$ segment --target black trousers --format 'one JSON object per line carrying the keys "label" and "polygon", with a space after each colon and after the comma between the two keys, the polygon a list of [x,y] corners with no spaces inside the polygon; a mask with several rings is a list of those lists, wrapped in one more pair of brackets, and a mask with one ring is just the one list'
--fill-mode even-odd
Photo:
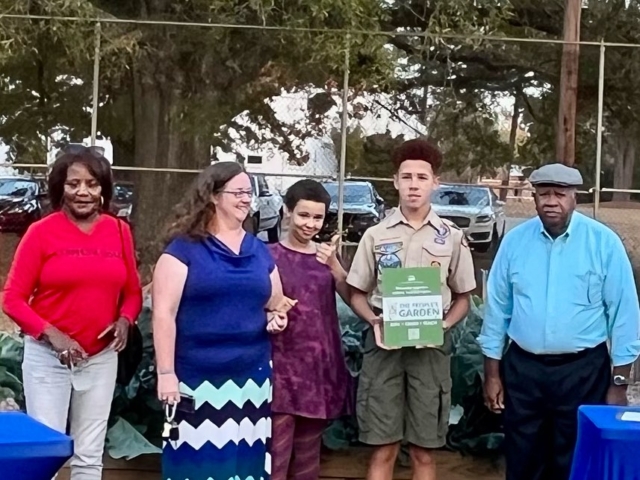
{"label": "black trousers", "polygon": [[593,348],[573,354],[553,355],[535,355],[525,351],[512,341],[502,361],[502,376],[505,393],[505,408],[503,417],[505,433],[506,480],[569,480],[577,432],[577,410],[580,405],[604,404],[607,391],[611,383],[611,371],[609,353],[605,343]]}

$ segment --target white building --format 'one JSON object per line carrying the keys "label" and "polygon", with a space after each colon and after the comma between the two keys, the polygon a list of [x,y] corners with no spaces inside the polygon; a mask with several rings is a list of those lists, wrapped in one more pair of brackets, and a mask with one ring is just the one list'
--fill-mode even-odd
{"label": "white building", "polygon": [[[268,101],[278,120],[286,126],[299,131],[314,128],[313,135],[304,140],[291,136],[286,139],[293,147],[301,158],[308,157],[304,163],[292,161],[289,154],[279,147],[281,140],[274,135],[269,128],[262,128],[249,120],[245,113],[235,118],[235,122],[245,127],[249,127],[258,141],[248,141],[236,130],[231,129],[228,134],[233,140],[232,149],[233,153],[226,153],[219,149],[213,153],[218,161],[236,161],[238,157],[242,158],[248,171],[266,174],[270,187],[281,191],[302,178],[313,176],[331,177],[336,178],[339,170],[339,155],[332,140],[332,134],[340,133],[342,100],[339,94],[332,94],[334,104],[322,117],[320,122],[312,123],[308,106],[309,97],[325,91],[318,89],[292,94],[285,93]],[[359,127],[365,136],[388,133],[394,137],[400,135],[410,138],[425,134],[425,127],[413,117],[402,113],[396,113],[390,97],[383,95],[362,95],[349,102],[349,131]]]}

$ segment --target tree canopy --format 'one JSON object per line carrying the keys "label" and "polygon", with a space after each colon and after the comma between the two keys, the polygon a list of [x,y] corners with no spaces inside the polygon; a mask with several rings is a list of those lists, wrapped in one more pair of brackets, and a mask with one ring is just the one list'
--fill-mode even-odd
{"label": "tree canopy", "polygon": [[[115,164],[149,168],[199,169],[210,162],[214,147],[230,150],[228,133],[233,129],[249,138],[254,132],[234,122],[243,113],[256,125],[269,129],[294,161],[304,162],[307,157],[296,154],[293,139],[323,134],[319,120],[341,88],[346,48],[349,52],[350,99],[362,93],[391,97],[394,110],[416,117],[445,152],[447,168],[458,173],[472,168],[479,173],[495,170],[514,161],[534,165],[553,160],[561,45],[496,40],[495,38],[559,39],[562,33],[563,2],[555,0],[453,0],[446,2],[431,0],[248,0],[44,0],[18,1],[0,0],[2,12],[49,16],[235,25],[239,28],[123,23],[102,23],[98,132],[113,143]],[[10,148],[11,158],[41,164],[50,143],[58,138],[77,141],[88,136],[90,125],[95,27],[92,22],[44,19],[0,19],[0,109],[0,137]],[[633,186],[638,125],[635,84],[640,68],[638,48],[608,47],[606,56],[604,167],[614,186],[625,189]],[[154,242],[169,210],[193,176],[139,172],[131,175],[136,184],[138,237],[144,242]],[[640,6],[637,0],[589,0],[582,13],[582,40],[630,43],[640,42]],[[594,178],[599,48],[582,46],[578,100],[578,165],[588,179]],[[328,93],[310,98],[308,123],[302,128],[282,124],[266,100],[283,93],[304,92],[312,88]],[[515,156],[509,143],[509,116],[502,113],[516,99],[523,109],[519,127],[526,132]],[[384,154],[367,155],[367,138],[349,148],[350,157],[360,156],[358,172],[380,171],[376,163]],[[374,145],[392,145],[378,137]],[[350,108],[351,119],[358,114]]]}

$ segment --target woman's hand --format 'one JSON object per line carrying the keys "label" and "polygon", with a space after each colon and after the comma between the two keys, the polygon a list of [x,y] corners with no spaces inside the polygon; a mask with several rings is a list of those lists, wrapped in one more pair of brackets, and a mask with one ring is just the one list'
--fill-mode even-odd
{"label": "woman's hand", "polygon": [[179,386],[179,382],[175,373],[158,373],[157,389],[159,400],[164,404],[173,405],[179,403],[180,399]]}
{"label": "woman's hand", "polygon": [[278,311],[267,312],[267,331],[274,334],[282,332],[286,328],[288,323],[288,319],[286,313]]}
{"label": "woman's hand", "polygon": [[98,337],[98,340],[102,338],[111,331],[113,331],[114,339],[110,344],[108,348],[112,348],[118,353],[126,347],[129,333],[130,323],[127,319],[122,317],[119,319],[104,330]]}
{"label": "woman's hand", "polygon": [[319,263],[324,264],[331,266],[332,263],[337,261],[337,244],[340,239],[340,235],[334,235],[331,239],[330,243],[323,243],[317,244],[316,258]]}
{"label": "woman's hand", "polygon": [[275,311],[279,312],[286,315],[291,309],[297,305],[298,301],[296,300],[291,299],[285,296],[284,295],[281,301],[274,310]]}
{"label": "woman's hand", "polygon": [[53,326],[48,326],[43,333],[43,335],[46,340],[52,347],[56,353],[60,362],[61,363],[69,368],[78,364],[87,358],[88,356],[82,347],[76,341]]}

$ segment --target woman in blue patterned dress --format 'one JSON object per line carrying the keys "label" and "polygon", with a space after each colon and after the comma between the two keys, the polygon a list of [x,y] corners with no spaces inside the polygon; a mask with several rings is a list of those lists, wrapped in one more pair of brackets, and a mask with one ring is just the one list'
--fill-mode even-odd
{"label": "woman in blue patterned dress", "polygon": [[[154,270],[153,291],[153,322],[158,374],[158,396],[166,404],[176,404],[177,437],[166,441],[163,447],[163,479],[168,480],[269,480],[271,461],[268,449],[271,436],[270,404],[271,394],[270,332],[277,333],[286,326],[286,317],[267,312],[282,300],[282,289],[275,265],[265,245],[255,237],[244,232],[242,224],[249,211],[252,190],[249,178],[240,165],[233,162],[222,162],[211,166],[202,173],[178,211],[170,230],[170,241]],[[189,397],[193,397],[194,411],[187,408]]]}

